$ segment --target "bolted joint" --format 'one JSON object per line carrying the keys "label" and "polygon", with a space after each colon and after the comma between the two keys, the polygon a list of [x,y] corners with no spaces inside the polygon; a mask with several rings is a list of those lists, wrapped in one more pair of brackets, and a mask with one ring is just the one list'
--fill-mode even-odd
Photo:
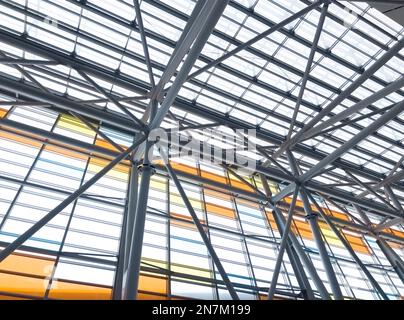
{"label": "bolted joint", "polygon": [[150,164],[141,164],[137,166],[139,174],[143,173],[142,172],[147,170],[150,171],[150,174],[153,175],[156,173],[156,170],[154,165]]}
{"label": "bolted joint", "polygon": [[314,219],[318,217],[318,214],[316,213],[312,213],[305,216],[306,221],[307,220],[309,220]]}

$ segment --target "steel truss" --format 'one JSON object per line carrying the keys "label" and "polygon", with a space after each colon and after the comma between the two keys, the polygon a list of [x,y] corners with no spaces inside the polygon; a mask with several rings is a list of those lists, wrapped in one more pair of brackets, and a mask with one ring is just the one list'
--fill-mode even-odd
{"label": "steel truss", "polygon": [[[0,263],[16,250],[28,248],[24,243],[77,198],[88,196],[84,193],[117,164],[129,159],[130,175],[114,283],[113,299],[137,299],[140,272],[148,269],[141,264],[142,248],[151,175],[155,174],[169,176],[174,183],[222,279],[216,282],[224,285],[233,299],[239,298],[236,288],[241,286],[232,282],[182,186],[181,181],[219,189],[238,198],[252,200],[271,210],[281,233],[278,256],[268,292],[269,300],[283,291],[276,288],[285,252],[290,260],[304,299],[317,298],[309,282],[306,271],[322,299],[344,299],[343,293],[318,224],[319,220],[326,222],[359,266],[381,299],[390,299],[341,233],[341,228],[366,233],[376,238],[378,245],[400,278],[404,283],[404,266],[402,260],[390,246],[386,240],[404,244],[404,239],[385,230],[390,227],[403,222],[403,199],[395,191],[404,192],[402,159],[397,163],[383,156],[379,157],[394,168],[387,176],[340,158],[347,152],[354,149],[375,157],[373,150],[365,150],[357,145],[369,136],[373,136],[402,149],[402,144],[389,137],[378,134],[377,130],[393,120],[402,125],[404,121],[397,117],[404,111],[404,102],[400,101],[381,111],[370,104],[394,92],[402,98],[403,77],[388,84],[374,74],[393,57],[404,58],[398,53],[404,47],[404,38],[399,39],[370,67],[364,71],[317,46],[327,17],[337,19],[327,11],[331,1],[325,0],[316,1],[277,24],[273,24],[251,11],[247,14],[267,24],[269,28],[244,44],[214,29],[227,5],[242,10],[239,4],[232,1],[212,0],[198,0],[189,18],[160,2],[156,5],[187,21],[177,44],[145,28],[138,0],[133,1],[136,19],[129,27],[139,33],[144,54],[132,55],[132,59],[146,64],[149,83],[113,71],[95,63],[59,51],[30,39],[24,34],[20,36],[6,30],[0,29],[0,41],[39,56],[46,60],[14,58],[1,53],[0,63],[16,68],[26,79],[21,82],[9,75],[0,75],[0,93],[11,100],[0,103],[20,107],[33,105],[71,114],[95,131],[94,120],[133,137],[133,144],[125,149],[105,135],[101,136],[112,145],[114,149],[94,145],[5,118],[0,118],[0,131],[13,132],[44,144],[67,148],[90,155],[94,154],[112,161],[25,232],[10,243],[5,243],[0,255]],[[240,119],[232,118],[180,97],[178,93],[187,82],[224,97],[233,99],[232,93],[219,91],[208,84],[198,80],[197,76],[209,71],[214,72],[214,68],[224,71],[295,102],[295,110],[290,120],[290,127],[286,137],[257,126],[257,137],[275,149],[269,153],[263,145],[256,148],[266,159],[259,162],[251,175],[260,175],[265,193],[258,189],[237,174],[235,162],[222,163],[225,170],[236,176],[255,192],[247,191],[173,169],[164,150],[159,150],[165,165],[154,165],[148,155],[155,146],[148,138],[150,131],[159,128],[173,106],[181,110],[207,119],[211,123],[201,124],[184,118],[178,136],[184,132],[223,125],[232,128],[252,129],[252,126]],[[250,78],[222,63],[243,50],[256,54],[285,68],[302,78],[298,97],[280,90],[255,78]],[[275,32],[279,32],[311,48],[304,73],[255,49],[254,44]],[[100,93],[104,97],[92,101],[79,100],[67,95],[63,96],[43,86],[34,78],[37,71],[59,79],[64,77],[48,67],[55,65],[67,66],[77,71],[81,78],[70,79],[77,85]],[[293,215],[297,214],[296,200],[302,200],[305,217],[308,221],[331,288],[332,298],[303,247],[291,230]],[[361,75],[342,91],[314,77],[310,73],[316,52],[339,62]],[[321,14],[313,41],[304,40],[284,27],[301,18],[313,10],[320,10]],[[346,142],[327,133],[335,126],[347,126],[346,120],[366,108],[374,112],[359,119],[370,118],[373,122],[364,128],[354,119],[349,123],[359,132]],[[316,83],[337,94],[336,98],[323,109],[305,100],[304,95],[308,81]],[[341,207],[349,206],[362,217],[347,221],[326,214],[313,195],[319,195]],[[214,61],[201,53],[211,34],[231,42],[236,47]],[[167,65],[158,64],[151,59],[147,39],[164,43],[174,49]],[[341,145],[329,155],[308,147],[303,142],[311,137],[324,135]],[[383,85],[382,89],[361,101],[351,94],[368,79]],[[356,195],[339,188],[332,188],[314,178],[325,174],[364,191]],[[119,85],[137,95],[130,97],[107,91],[94,78]],[[318,113],[306,124],[299,122],[297,118],[301,105]],[[333,110],[347,97],[356,102],[344,111],[334,114]],[[97,102],[109,102],[115,105],[122,113],[98,108]],[[280,208],[284,204],[283,199],[293,193],[286,220]],[[271,192],[267,178],[284,186],[276,195]],[[99,9],[83,1],[70,1],[90,11],[100,13]],[[39,15],[7,2],[5,5],[29,16]],[[127,23],[102,11],[103,16],[128,27]],[[373,214],[385,219],[373,226],[369,218]],[[236,98],[247,105],[268,112],[261,106]],[[199,58],[206,66],[191,72]],[[268,115],[283,121],[286,116],[273,112]],[[298,161],[297,154],[315,161],[314,165],[303,159]],[[155,70],[162,72],[159,82],[155,82]],[[67,25],[61,25],[64,32],[73,32]],[[374,195],[379,201],[366,198],[370,194]],[[381,113],[376,121],[369,117]],[[173,76],[175,80],[166,88]],[[328,120],[318,122],[328,115]],[[135,112],[144,115],[137,118]]]}

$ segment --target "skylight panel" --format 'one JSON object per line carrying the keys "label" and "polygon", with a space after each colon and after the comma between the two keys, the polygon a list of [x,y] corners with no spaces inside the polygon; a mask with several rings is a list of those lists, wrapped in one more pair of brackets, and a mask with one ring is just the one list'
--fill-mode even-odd
{"label": "skylight panel", "polygon": [[95,35],[98,38],[103,40],[114,39],[110,43],[116,46],[123,48],[125,47],[129,33],[129,29],[125,29],[125,33],[117,32],[109,26],[105,26],[97,21],[92,20],[82,17],[80,25],[80,30],[81,30],[89,34]]}
{"label": "skylight panel", "polygon": [[97,45],[97,46],[83,39],[79,38],[76,47],[76,51],[77,55],[82,57],[89,61],[95,62],[100,64],[110,69],[117,69],[119,64],[120,55],[106,48],[101,47]]}
{"label": "skylight panel", "polygon": [[14,68],[13,67],[1,64],[0,65],[0,72],[5,74],[6,75],[18,78],[19,80],[22,76],[21,73]]}
{"label": "skylight panel", "polygon": [[277,5],[275,5],[269,1],[265,0],[259,0],[254,8],[254,12],[268,19],[272,22],[274,23],[278,23],[286,18],[291,14],[286,11],[286,10]]}
{"label": "skylight panel", "polygon": [[135,17],[135,11],[133,6],[129,5],[122,1],[110,0],[97,1],[95,0],[88,0],[88,2],[93,4],[109,13],[113,13],[115,15],[128,21],[133,21]]}
{"label": "skylight panel", "polygon": [[273,85],[279,88],[284,91],[289,91],[293,88],[295,84],[280,77],[275,74],[268,72],[264,70],[264,72],[263,70],[257,78],[265,83],[268,83]]}
{"label": "skylight panel", "polygon": [[199,95],[197,99],[197,102],[208,107],[209,108],[222,113],[226,113],[229,111],[230,107],[230,106],[224,104],[212,99],[208,97],[203,95]]}
{"label": "skylight panel", "polygon": [[174,41],[178,41],[178,40],[185,25],[184,21],[175,17],[172,15],[157,8],[156,7],[145,2],[142,3],[143,16],[142,14],[145,29],[153,30],[155,32],[165,37]]}
{"label": "skylight panel", "polygon": [[298,69],[303,72],[305,69],[307,62],[307,58],[292,52],[283,47],[282,46],[276,54],[276,57],[280,60]]}
{"label": "skylight panel", "polygon": [[350,62],[356,66],[359,67],[363,66],[369,59],[367,56],[361,53],[353,47],[340,41],[333,47],[332,52],[347,61]]}
{"label": "skylight panel", "polygon": [[58,23],[59,21],[63,21],[63,23],[72,27],[77,28],[79,24],[80,17],[78,13],[80,12],[79,7],[75,6],[71,6],[65,7],[65,4],[63,2],[63,7],[60,6],[60,2],[58,3],[56,2],[54,3],[46,1],[27,1],[28,8],[36,11],[41,13],[45,13],[49,23]]}
{"label": "skylight panel", "polygon": [[0,27],[5,28],[9,30],[11,30],[15,33],[20,33],[20,34],[24,32],[24,24],[25,26],[24,19],[24,15],[14,10],[10,9],[5,6],[0,4]]}
{"label": "skylight panel", "polygon": [[402,26],[398,23],[376,9],[374,8],[370,8],[367,13],[366,18],[368,19],[377,25],[381,26],[381,28],[390,32],[394,35],[398,34],[402,29]]}
{"label": "skylight panel", "polygon": [[[186,0],[161,0],[161,2],[166,4],[169,5],[169,6],[189,15],[191,14],[193,9],[195,5],[195,3],[194,1]],[[132,0],[128,0],[130,1]]]}
{"label": "skylight panel", "polygon": [[234,37],[240,27],[240,25],[223,16],[219,19],[219,20],[215,27],[217,30],[226,34],[231,37]]}
{"label": "skylight panel", "polygon": [[75,36],[58,28],[57,26],[33,19],[31,17],[27,17],[28,27],[27,25],[28,38],[31,38],[53,46],[64,51],[70,52],[73,51],[74,46]]}

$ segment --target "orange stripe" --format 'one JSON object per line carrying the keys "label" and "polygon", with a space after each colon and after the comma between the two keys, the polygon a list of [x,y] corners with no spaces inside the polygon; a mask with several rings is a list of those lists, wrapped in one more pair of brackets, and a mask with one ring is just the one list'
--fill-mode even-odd
{"label": "orange stripe", "polygon": [[[65,282],[60,280],[56,280],[58,281],[53,281],[51,291],[50,289],[49,297],[58,299],[77,300],[110,300],[111,298],[112,289],[110,288],[99,287],[88,285],[78,284]],[[42,287],[44,287],[42,279]]]}
{"label": "orange stripe", "polygon": [[220,175],[205,171],[201,171],[201,176],[207,179],[224,184],[225,185],[227,184],[227,180],[224,176],[220,176]]}
{"label": "orange stripe", "polygon": [[167,294],[167,278],[154,276],[150,276],[140,275],[139,280],[139,290],[144,291],[146,291],[152,293]]}
{"label": "orange stripe", "polygon": [[235,219],[235,211],[232,209],[217,205],[208,203],[206,203],[206,210],[208,213],[212,213],[218,215],[233,219]]}
{"label": "orange stripe", "polygon": [[[196,227],[192,218],[192,217],[184,215],[178,213],[170,212],[170,216],[174,218],[178,218],[187,221],[171,220],[171,223],[176,226],[183,227],[190,229],[196,229]],[[202,224],[206,224],[206,221],[203,219],[199,219],[199,220]]]}
{"label": "orange stripe", "polygon": [[0,109],[0,118],[2,118],[7,114],[8,110],[1,108]]}

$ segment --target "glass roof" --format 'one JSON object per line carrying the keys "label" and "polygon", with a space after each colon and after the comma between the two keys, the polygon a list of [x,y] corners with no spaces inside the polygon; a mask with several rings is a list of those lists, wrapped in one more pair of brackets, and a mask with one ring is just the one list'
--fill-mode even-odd
{"label": "glass roof", "polygon": [[[227,130],[230,122],[246,128],[259,128],[257,144],[267,147],[283,141],[288,132],[320,14],[318,8],[295,20],[284,27],[186,82],[171,109],[172,115],[184,125],[208,124],[218,119],[230,120],[214,130],[218,138],[212,137],[209,142],[213,144],[223,135],[233,135]],[[131,0],[86,1],[26,0],[15,1],[6,0],[0,3],[0,27],[2,32],[19,37],[33,46],[38,45],[92,64],[115,75],[117,79],[130,79],[130,83],[148,88],[149,81],[138,28],[134,20],[136,15]],[[297,132],[373,64],[403,36],[404,28],[363,2],[340,1],[330,3],[293,130]],[[265,0],[230,1],[190,74],[307,6],[311,1]],[[192,0],[170,1],[142,0],[141,8],[156,83],[161,76],[195,4]],[[364,178],[382,179],[392,170],[403,153],[404,115],[399,115],[342,156],[340,162],[367,173]],[[299,161],[306,170],[350,139],[380,116],[383,108],[388,108],[402,100],[404,92],[400,90],[381,98],[351,117],[361,119],[300,142],[295,149]],[[41,85],[54,92],[76,100],[104,99],[103,95],[95,91],[70,65],[22,65]],[[383,88],[401,77],[404,71],[403,49],[336,107],[322,122]],[[4,40],[0,38],[0,48],[3,57],[45,60],[50,58]],[[91,76],[104,90],[119,98],[130,97],[139,94],[120,84]],[[331,183],[346,181],[348,177],[337,167],[314,179]],[[147,99],[120,102],[140,119],[148,103]],[[14,78],[25,77],[12,66],[0,63],[0,72]],[[115,104],[105,101],[94,103],[92,107],[123,114]],[[170,127],[174,121],[167,116],[161,127]],[[349,192],[363,192],[361,188],[345,187]],[[404,186],[398,182],[395,186],[398,192],[404,192]],[[265,162],[265,157],[257,152],[253,157]],[[288,168],[287,160],[280,157],[279,162]],[[195,136],[199,131],[195,129],[189,132]],[[8,96],[2,96],[6,100],[13,100]],[[360,117],[371,113],[369,117]]]}

